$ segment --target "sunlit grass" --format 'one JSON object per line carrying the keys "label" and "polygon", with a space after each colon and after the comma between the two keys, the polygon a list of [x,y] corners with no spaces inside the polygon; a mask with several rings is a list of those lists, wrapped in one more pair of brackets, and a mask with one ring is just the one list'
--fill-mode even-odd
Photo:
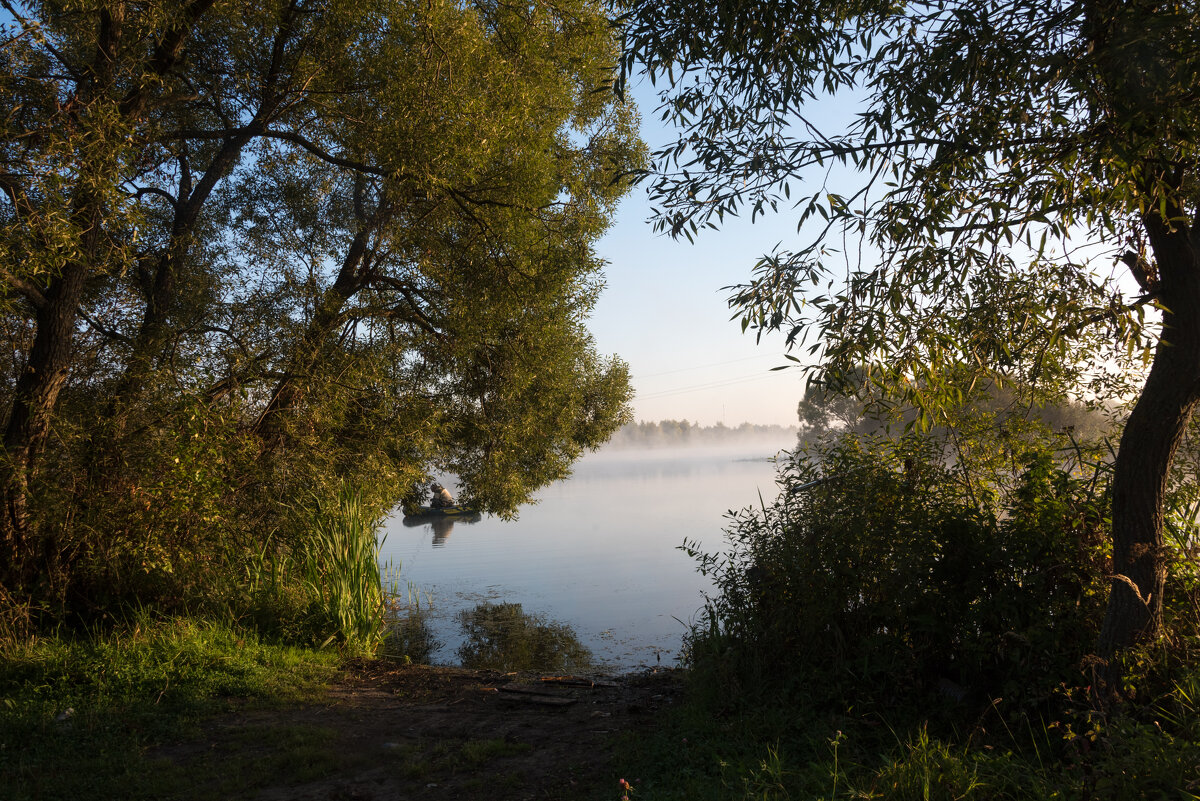
{"label": "sunlit grass", "polygon": [[340,636],[349,651],[368,655],[373,654],[385,637],[385,601],[379,562],[379,545],[377,535],[380,521],[369,516],[357,491],[343,484],[332,502],[315,499],[310,512],[310,530],[303,556],[302,575],[304,583],[326,616],[337,627],[334,636]]}
{"label": "sunlit grass", "polygon": [[343,654],[354,656],[374,656],[387,636],[389,604],[397,578],[390,574],[386,585],[379,561],[381,520],[367,509],[358,490],[344,483],[329,497],[313,494],[306,503],[293,509],[295,541],[283,545],[270,539],[247,567],[248,613],[260,629],[275,632],[287,639],[324,647],[336,645]]}
{"label": "sunlit grass", "polygon": [[11,778],[4,787],[5,799],[78,799],[174,797],[167,791],[188,782],[174,765],[147,755],[154,745],[187,738],[205,715],[249,705],[276,705],[314,700],[337,669],[338,654],[263,642],[254,632],[219,623],[145,616],[105,632],[40,638],[4,643],[0,652],[0,774]]}

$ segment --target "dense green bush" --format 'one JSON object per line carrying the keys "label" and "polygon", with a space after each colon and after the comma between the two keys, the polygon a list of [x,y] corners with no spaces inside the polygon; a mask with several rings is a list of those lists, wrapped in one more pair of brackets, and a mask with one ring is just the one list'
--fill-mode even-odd
{"label": "dense green bush", "polygon": [[[718,591],[708,602],[704,622],[689,639],[691,659],[700,667],[727,671],[731,681],[798,690],[816,684],[826,700],[854,699],[857,705],[934,699],[954,704],[1003,696],[1011,701],[1038,702],[1073,675],[1094,641],[1107,590],[1104,474],[1078,468],[1074,473],[1049,449],[1034,448],[1014,458],[1010,481],[965,481],[934,440],[912,436],[898,440],[838,438],[795,455],[781,468],[779,499],[761,509],[744,511],[734,517],[728,554],[694,554]],[[981,504],[979,486],[992,488]]]}
{"label": "dense green bush", "polygon": [[1095,674],[1105,668],[1092,654],[1112,571],[1107,555],[1108,463],[1105,449],[1089,450],[1034,427],[993,426],[980,418],[936,435],[892,440],[840,435],[792,455],[780,468],[778,499],[732,516],[727,550],[714,555],[685,544],[716,586],[688,640],[688,692],[658,733],[632,735],[623,746],[623,767],[645,798],[691,800],[740,798],[1041,799],[1195,798],[1200,786],[1200,652],[1196,542],[1197,489],[1194,451],[1182,459],[1170,491],[1166,637],[1122,656],[1121,704],[1096,692]]}

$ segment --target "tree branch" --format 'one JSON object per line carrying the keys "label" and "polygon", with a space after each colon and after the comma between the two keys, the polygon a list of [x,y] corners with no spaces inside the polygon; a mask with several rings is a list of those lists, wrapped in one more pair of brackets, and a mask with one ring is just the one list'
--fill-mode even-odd
{"label": "tree branch", "polygon": [[405,304],[414,316],[413,322],[427,333],[436,336],[441,336],[442,332],[433,319],[421,308],[421,304],[416,291],[408,284],[391,276],[375,274],[368,278],[368,286],[378,290],[380,285],[396,290],[403,296]]}
{"label": "tree branch", "polygon": [[158,197],[167,201],[173,208],[177,208],[177,199],[170,193],[156,187],[139,187],[130,193],[134,198],[139,199],[146,195],[150,195]]}
{"label": "tree branch", "polygon": [[[351,170],[381,177],[405,177],[402,173],[394,172],[390,174],[381,168],[350,159],[331,154],[313,142],[294,132],[265,129],[256,132],[257,136],[289,142],[297,145],[322,161]],[[254,126],[246,126],[219,131],[212,131],[193,129],[182,129],[164,137],[159,141],[185,141],[191,139],[213,140],[218,139],[233,139],[246,134]]]}
{"label": "tree branch", "polygon": [[4,268],[0,266],[0,276],[15,290],[29,301],[35,308],[40,309],[44,308],[48,302],[41,289],[31,282],[14,275]]}
{"label": "tree branch", "polygon": [[114,330],[108,328],[97,321],[80,308],[77,314],[91,327],[106,337],[111,340],[117,341],[127,346],[133,346],[132,341],[127,337]]}
{"label": "tree branch", "polygon": [[1097,323],[1115,319],[1122,315],[1135,310],[1158,299],[1159,293],[1156,291],[1143,294],[1130,303],[1097,311],[1079,322],[1073,323],[1062,329],[1063,333],[1070,335],[1077,335],[1081,330]]}
{"label": "tree branch", "polygon": [[[167,30],[155,46],[146,67],[150,75],[162,77],[172,70],[180,61],[185,41],[198,20],[213,7],[216,0],[194,0],[186,7],[183,21]],[[139,114],[147,108],[150,87],[159,83],[143,80],[126,93],[119,103],[119,108],[122,115],[128,117]]]}
{"label": "tree branch", "polygon": [[[43,36],[41,44],[66,71],[72,80],[78,83],[83,81],[83,73],[70,64],[62,53]],[[30,22],[27,18],[20,14],[8,0],[0,0],[0,5],[17,20],[25,31],[31,32],[41,27],[36,23]]]}

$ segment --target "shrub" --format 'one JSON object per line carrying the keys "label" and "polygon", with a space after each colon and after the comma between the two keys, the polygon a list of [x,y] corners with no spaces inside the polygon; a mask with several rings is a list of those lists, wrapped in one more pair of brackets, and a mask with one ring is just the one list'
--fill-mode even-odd
{"label": "shrub", "polygon": [[363,504],[360,492],[343,482],[330,498],[312,494],[307,505],[294,509],[295,527],[304,532],[292,544],[268,545],[249,569],[248,604],[253,621],[259,629],[295,641],[307,641],[323,646],[338,642],[343,651],[353,655],[373,655],[386,635],[387,600],[378,558],[380,520]]}
{"label": "shrub", "polygon": [[992,506],[979,503],[978,480],[963,481],[932,439],[911,436],[898,440],[862,440],[846,436],[793,456],[781,469],[779,498],[771,504],[734,515],[728,554],[704,554],[685,543],[705,574],[713,576],[717,593],[707,601],[704,622],[690,637],[688,652],[696,666],[740,674],[736,680],[769,687],[817,685],[825,698],[890,704],[901,698],[961,702],[971,697],[1043,700],[1072,673],[1093,642],[1106,592],[1104,486],[1095,473],[1073,477],[1049,450],[1036,449],[1021,456],[1011,492],[995,481]]}

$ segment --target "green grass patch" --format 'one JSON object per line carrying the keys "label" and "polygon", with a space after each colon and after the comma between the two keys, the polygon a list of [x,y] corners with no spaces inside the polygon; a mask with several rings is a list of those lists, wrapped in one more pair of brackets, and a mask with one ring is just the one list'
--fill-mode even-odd
{"label": "green grass patch", "polygon": [[826,703],[818,707],[761,698],[720,697],[692,676],[688,694],[661,719],[621,736],[616,745],[615,770],[633,784],[635,801],[783,801],[787,799],[880,799],[884,801],[927,801],[1079,799],[1198,799],[1200,790],[1200,713],[1186,705],[1186,687],[1150,705],[1100,716],[1081,711],[1075,718],[1021,725],[999,709],[976,725],[959,729],[929,722],[907,713],[888,720],[847,707],[842,714],[832,713]]}
{"label": "green grass patch", "polygon": [[0,660],[0,774],[13,778],[5,789],[9,799],[147,798],[184,797],[179,789],[192,783],[171,762],[150,756],[155,746],[195,736],[204,717],[232,709],[289,704],[315,699],[337,669],[339,655],[260,641],[253,633],[218,624],[182,619],[143,620],[107,633],[73,637],[63,636],[4,645]]}

